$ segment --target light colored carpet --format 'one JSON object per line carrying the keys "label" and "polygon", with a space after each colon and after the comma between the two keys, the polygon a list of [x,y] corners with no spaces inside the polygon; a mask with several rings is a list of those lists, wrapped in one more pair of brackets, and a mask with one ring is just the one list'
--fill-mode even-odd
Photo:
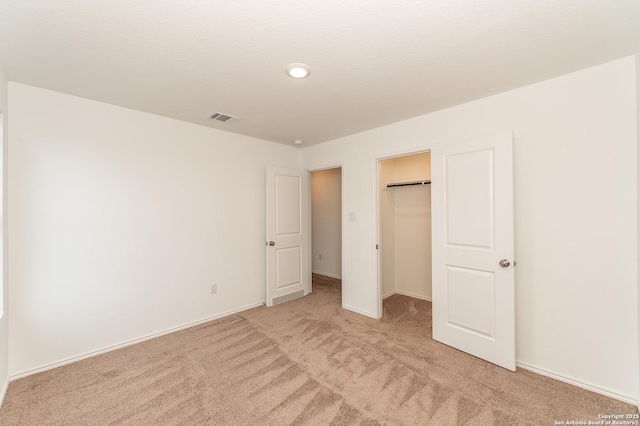
{"label": "light colored carpet", "polygon": [[431,340],[431,303],[398,295],[385,299],[383,320],[376,321],[340,308],[340,281],[314,275],[314,294],[271,308],[258,308],[19,380],[11,383],[0,414],[0,425],[381,425],[553,425],[555,420],[597,420],[598,413],[638,413],[633,406],[522,370],[512,373]]}

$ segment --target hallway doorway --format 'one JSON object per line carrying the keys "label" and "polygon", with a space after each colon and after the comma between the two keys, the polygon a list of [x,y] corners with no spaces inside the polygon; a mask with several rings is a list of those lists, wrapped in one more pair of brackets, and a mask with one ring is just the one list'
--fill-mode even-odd
{"label": "hallway doorway", "polygon": [[314,287],[312,291],[316,291],[316,283],[323,282],[341,286],[342,272],[342,169],[338,167],[311,172],[311,210],[312,232],[312,270]]}

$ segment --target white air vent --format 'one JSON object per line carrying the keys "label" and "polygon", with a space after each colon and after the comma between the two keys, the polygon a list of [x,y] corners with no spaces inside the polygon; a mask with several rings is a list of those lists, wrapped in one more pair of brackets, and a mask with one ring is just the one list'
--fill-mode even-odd
{"label": "white air vent", "polygon": [[210,118],[216,121],[224,123],[229,124],[233,123],[239,120],[239,118],[235,117],[225,114],[217,112],[216,112],[212,114],[211,113]]}

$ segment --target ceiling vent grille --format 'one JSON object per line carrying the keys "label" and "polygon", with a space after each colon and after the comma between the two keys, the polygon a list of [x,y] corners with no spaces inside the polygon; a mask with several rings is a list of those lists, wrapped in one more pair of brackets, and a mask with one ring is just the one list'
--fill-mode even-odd
{"label": "ceiling vent grille", "polygon": [[227,124],[231,124],[239,120],[239,118],[235,117],[225,114],[218,112],[212,113],[209,117],[215,121],[220,122]]}

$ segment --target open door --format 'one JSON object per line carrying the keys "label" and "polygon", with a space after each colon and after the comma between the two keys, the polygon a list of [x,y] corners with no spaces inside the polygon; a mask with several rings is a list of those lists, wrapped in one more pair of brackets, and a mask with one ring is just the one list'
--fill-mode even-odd
{"label": "open door", "polygon": [[475,140],[436,147],[432,150],[433,301],[433,339],[508,369],[515,371],[515,308],[512,138],[511,132]]}
{"label": "open door", "polygon": [[311,292],[310,200],[309,193],[309,175],[307,171],[294,169],[273,168],[269,167],[266,173],[266,228],[267,232],[266,277],[266,305],[271,306],[301,297]]}

